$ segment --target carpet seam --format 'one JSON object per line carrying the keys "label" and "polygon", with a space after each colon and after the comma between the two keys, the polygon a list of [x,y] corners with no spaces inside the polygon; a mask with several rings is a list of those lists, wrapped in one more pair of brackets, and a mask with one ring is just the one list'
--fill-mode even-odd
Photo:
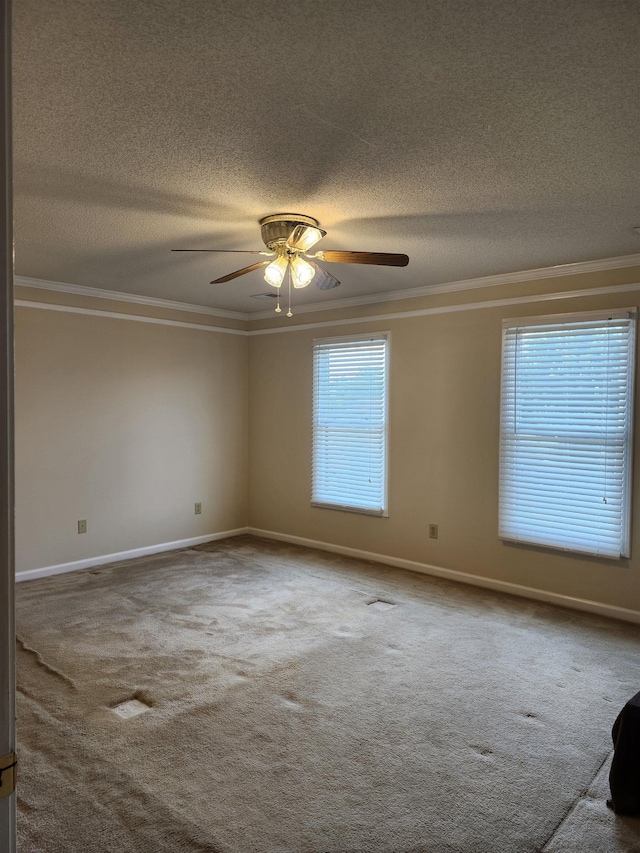
{"label": "carpet seam", "polygon": [[561,827],[571,815],[579,803],[584,797],[595,781],[602,769],[613,754],[613,750],[608,751],[598,767],[594,775],[574,801],[556,825],[542,847],[540,848],[539,853],[543,853],[556,835]]}
{"label": "carpet seam", "polygon": [[72,688],[75,692],[77,688],[73,680],[63,672],[47,662],[38,650],[28,645],[24,639],[20,635],[16,634],[16,639],[17,643],[24,651],[33,656],[37,664],[43,669],[56,677]]}

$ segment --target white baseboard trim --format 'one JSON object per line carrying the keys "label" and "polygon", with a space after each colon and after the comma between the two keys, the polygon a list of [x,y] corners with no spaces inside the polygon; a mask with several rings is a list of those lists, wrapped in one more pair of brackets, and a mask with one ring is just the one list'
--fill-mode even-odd
{"label": "white baseboard trim", "polygon": [[76,561],[18,572],[15,576],[16,583],[75,571],[93,567],[174,550],[183,549],[208,542],[242,535],[248,533],[248,528],[238,528],[221,532],[138,548],[126,551],[103,555]]}
{"label": "white baseboard trim", "polygon": [[281,541],[384,564],[450,580],[556,605],[576,610],[588,612],[633,623],[640,624],[640,611],[625,608],[600,602],[569,596],[526,586],[392,556],[379,554],[349,547],[272,531],[249,527],[246,531],[251,535]]}

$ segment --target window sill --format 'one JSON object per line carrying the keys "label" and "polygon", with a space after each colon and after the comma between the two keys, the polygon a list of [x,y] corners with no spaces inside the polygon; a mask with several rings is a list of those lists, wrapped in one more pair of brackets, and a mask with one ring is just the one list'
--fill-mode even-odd
{"label": "window sill", "polygon": [[378,517],[388,517],[388,511],[385,509],[381,510],[377,510],[348,505],[344,505],[314,501],[311,501],[311,507],[317,508],[335,510]]}
{"label": "window sill", "polygon": [[538,548],[563,553],[569,555],[585,556],[592,557],[597,559],[619,561],[630,557],[630,552],[627,550],[617,554],[599,552],[592,550],[563,546],[562,545],[516,537],[511,537],[507,535],[499,535],[499,540],[510,545],[519,545],[531,548]]}

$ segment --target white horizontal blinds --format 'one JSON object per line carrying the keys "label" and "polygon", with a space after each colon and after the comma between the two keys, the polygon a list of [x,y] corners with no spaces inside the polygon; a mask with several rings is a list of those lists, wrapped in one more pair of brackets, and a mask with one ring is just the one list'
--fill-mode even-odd
{"label": "white horizontal blinds", "polygon": [[385,508],[386,447],[387,335],[377,335],[361,339],[334,339],[314,342],[313,456],[312,503],[382,514]]}
{"label": "white horizontal blinds", "polygon": [[635,317],[627,311],[623,316],[605,317],[581,316],[535,325],[505,325],[503,341],[500,482],[500,537],[608,557],[628,556],[629,545],[629,500],[631,405],[633,381]]}

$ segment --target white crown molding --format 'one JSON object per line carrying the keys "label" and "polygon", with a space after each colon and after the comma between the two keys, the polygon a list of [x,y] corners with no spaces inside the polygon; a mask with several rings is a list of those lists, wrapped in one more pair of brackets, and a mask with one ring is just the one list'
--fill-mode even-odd
{"label": "white crown molding", "polygon": [[82,296],[100,298],[166,309],[239,320],[249,320],[251,315],[243,312],[236,312],[188,303],[179,302],[134,294],[126,292],[112,291],[91,287],[44,280],[22,276],[14,276],[14,285]]}
{"label": "white crown molding", "polygon": [[[307,313],[366,305],[472,289],[551,278],[569,275],[575,275],[635,266],[640,266],[640,253],[624,256],[566,264],[488,276],[433,285],[427,285],[400,291],[386,292],[365,296],[340,299],[334,299],[329,302],[317,302],[296,306],[296,313]],[[247,315],[250,320],[268,319],[273,317],[273,311],[262,311]]]}
{"label": "white crown molding", "polygon": [[97,556],[81,560],[17,572],[15,576],[16,582],[26,581],[76,571],[83,569],[129,560],[164,552],[188,548],[196,545],[246,534],[249,528],[239,528],[217,533],[148,546],[110,554]]}
{"label": "white crown molding", "polygon": [[374,323],[391,320],[509,306],[628,292],[640,291],[640,282],[627,284],[542,294],[444,306],[337,320],[328,320],[319,322],[275,327],[249,331],[145,316],[69,306],[55,303],[37,302],[17,299],[14,303],[16,307],[21,307],[110,318],[227,334],[237,335],[246,337],[295,332],[313,329],[368,323]]}
{"label": "white crown molding", "polygon": [[202,324],[190,323],[182,321],[170,320],[143,315],[122,313],[77,307],[45,302],[37,302],[17,299],[13,301],[15,307],[19,307],[85,315],[116,319],[196,330],[244,336],[248,336],[248,331]]}
{"label": "white crown molding", "polygon": [[[299,305],[296,310],[298,314],[368,305],[464,290],[564,276],[636,266],[640,266],[640,253],[629,255],[565,264],[487,276],[390,292]],[[57,292],[126,302],[160,308],[247,321],[273,318],[273,311],[239,312],[116,291],[40,279],[17,275],[14,279],[15,285]]]}
{"label": "white crown molding", "polygon": [[371,323],[422,316],[441,314],[533,303],[628,292],[640,290],[640,282],[627,284],[599,287],[526,296],[459,304],[454,305],[420,309],[345,319],[315,322],[290,326],[281,326],[248,331],[247,336],[255,336],[302,331],[312,329],[367,323]]}
{"label": "white crown molding", "polygon": [[629,609],[592,600],[582,599],[553,592],[428,564],[388,555],[383,555],[354,548],[267,530],[249,527],[247,532],[251,535],[273,540],[280,541],[383,564],[479,587],[559,606],[638,624],[640,620],[640,611]]}

